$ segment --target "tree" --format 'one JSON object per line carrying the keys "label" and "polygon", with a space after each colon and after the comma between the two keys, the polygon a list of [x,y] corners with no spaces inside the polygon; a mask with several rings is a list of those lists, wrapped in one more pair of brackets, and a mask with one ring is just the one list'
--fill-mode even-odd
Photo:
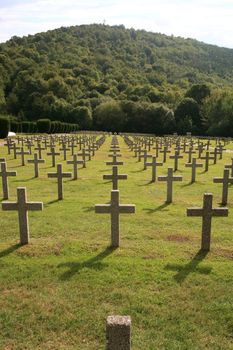
{"label": "tree", "polygon": [[201,133],[202,129],[202,118],[200,108],[198,104],[194,99],[186,97],[179,103],[174,113],[177,126],[177,131],[183,133],[192,131],[196,134]]}
{"label": "tree", "polygon": [[50,119],[41,119],[37,120],[37,128],[39,133],[49,133],[51,128],[51,123]]}
{"label": "tree", "polygon": [[10,132],[10,122],[8,117],[4,116],[0,116],[0,139],[6,138],[8,135],[9,130]]}
{"label": "tree", "polygon": [[192,85],[190,89],[186,92],[185,96],[194,99],[198,104],[202,104],[204,99],[210,95],[210,88],[205,84],[194,84],[196,85]]}
{"label": "tree", "polygon": [[95,124],[98,129],[99,130],[115,132],[123,131],[126,123],[126,115],[123,110],[119,101],[115,101],[111,100],[112,101],[105,102],[96,107],[94,111],[94,116]]}

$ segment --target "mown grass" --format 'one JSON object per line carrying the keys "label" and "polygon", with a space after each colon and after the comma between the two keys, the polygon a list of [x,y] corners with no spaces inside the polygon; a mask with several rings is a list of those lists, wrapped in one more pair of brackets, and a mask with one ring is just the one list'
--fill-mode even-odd
{"label": "mown grass", "polygon": [[[121,247],[115,250],[109,248],[110,236],[110,215],[94,214],[94,204],[110,202],[111,182],[101,180],[103,175],[111,172],[111,167],[105,165],[111,138],[109,137],[86,168],[79,171],[78,181],[64,180],[64,200],[57,202],[56,179],[47,179],[47,172],[52,171],[50,158],[46,157],[46,164],[42,164],[40,179],[34,179],[33,165],[20,166],[20,160],[13,160],[13,156],[7,156],[6,147],[0,147],[0,157],[6,156],[9,170],[16,169],[19,176],[10,178],[10,200],[15,200],[17,186],[26,186],[29,201],[44,201],[44,211],[29,213],[31,242],[28,246],[19,246],[17,212],[0,212],[0,350],[37,349],[100,350],[105,348],[105,318],[111,314],[131,314],[133,325],[133,350],[180,349],[201,350],[233,349],[233,271],[232,267],[233,253],[233,185],[229,189],[229,218],[213,218],[211,253],[200,254],[201,218],[186,217],[186,207],[202,206],[203,192],[214,193],[214,206],[219,206],[221,199],[221,184],[213,184],[213,176],[222,176],[224,164],[230,163],[232,154],[227,152],[216,165],[211,165],[208,174],[198,168],[197,183],[190,185],[191,169],[183,167],[188,155],[180,162],[180,170],[176,173],[183,176],[183,181],[174,184],[174,203],[166,206],[166,183],[151,183],[151,167],[144,171],[142,162],[138,162],[120,137],[119,140],[125,166],[119,166],[120,172],[128,174],[128,180],[120,181],[119,186],[121,203],[132,203],[136,205],[136,215],[121,215]],[[158,175],[166,174],[167,167],[174,164],[170,161],[158,169]],[[62,161],[65,171],[71,171],[73,167]],[[232,143],[226,147],[232,149]]]}

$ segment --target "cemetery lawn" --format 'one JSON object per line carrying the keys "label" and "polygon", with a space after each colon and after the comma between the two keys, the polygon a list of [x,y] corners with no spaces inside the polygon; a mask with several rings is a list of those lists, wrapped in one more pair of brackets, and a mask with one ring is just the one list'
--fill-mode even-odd
{"label": "cemetery lawn", "polygon": [[[64,179],[64,200],[58,202],[56,179],[48,179],[47,172],[56,171],[51,166],[51,159],[43,153],[47,163],[40,165],[40,178],[34,179],[33,165],[20,166],[20,159],[14,160],[12,155],[7,155],[6,147],[0,146],[0,157],[7,157],[8,170],[16,170],[18,175],[9,179],[10,201],[16,200],[16,187],[27,187],[28,201],[41,201],[45,204],[43,212],[29,212],[31,244],[19,246],[17,212],[7,212],[0,210],[0,350],[45,350],[50,349],[63,350],[105,350],[105,319],[110,314],[130,315],[132,319],[133,350],[233,350],[233,184],[229,189],[229,217],[213,218],[211,250],[207,255],[199,251],[201,235],[201,217],[186,217],[186,207],[202,206],[204,192],[211,192],[214,196],[214,207],[220,207],[222,185],[213,183],[213,176],[222,177],[224,165],[231,163],[232,153],[228,152],[215,165],[211,164],[208,174],[202,168],[197,170],[197,182],[190,185],[191,169],[183,167],[186,160],[180,160],[180,169],[174,175],[183,175],[183,182],[174,183],[173,204],[166,205],[166,182],[151,183],[151,167],[143,171],[143,162],[138,162],[121,138],[119,139],[124,165],[119,167],[119,174],[128,174],[128,180],[119,181],[120,199],[121,204],[136,204],[136,214],[121,214],[121,247],[115,250],[110,248],[110,214],[95,214],[94,205],[110,202],[111,182],[102,180],[103,174],[111,174],[111,166],[105,165],[111,140],[110,136],[85,169],[79,169],[79,180]],[[173,166],[173,161],[169,160],[164,166],[157,169],[157,175],[166,175],[168,165]],[[64,171],[72,171],[72,166],[62,161]],[[227,148],[233,148],[231,143]]]}

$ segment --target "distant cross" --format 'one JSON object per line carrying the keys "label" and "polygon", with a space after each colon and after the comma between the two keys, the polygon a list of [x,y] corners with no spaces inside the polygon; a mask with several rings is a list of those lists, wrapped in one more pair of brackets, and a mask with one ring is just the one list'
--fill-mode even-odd
{"label": "distant cross", "polygon": [[221,143],[218,147],[219,160],[220,159],[222,159],[223,153],[224,149],[225,150],[227,149],[223,148],[223,146]]}
{"label": "distant cross", "polygon": [[114,190],[118,190],[118,180],[125,180],[127,179],[127,175],[125,174],[118,174],[118,166],[113,166],[112,169],[112,174],[103,175],[103,179],[106,180],[112,180],[112,189]]}
{"label": "distant cross", "polygon": [[192,169],[191,172],[191,183],[194,183],[196,180],[196,170],[199,166],[199,168],[204,166],[203,165],[202,163],[197,163],[197,159],[196,158],[192,158],[192,162],[188,163],[185,164],[185,167],[190,167]]}
{"label": "distant cross", "polygon": [[163,153],[163,163],[165,163],[167,158],[167,153],[171,153],[172,152],[168,150],[168,146],[164,146],[163,150],[160,151],[160,153]]}
{"label": "distant cross", "polygon": [[166,176],[160,176],[158,177],[158,181],[166,181],[167,183],[167,198],[166,203],[172,203],[173,191],[173,181],[182,181],[182,176],[173,176],[173,168],[168,168],[168,175]]}
{"label": "distant cross", "polygon": [[62,148],[60,148],[60,151],[63,151],[63,159],[66,160],[67,158],[67,151],[71,150],[68,148],[67,147],[66,143],[63,143]]}
{"label": "distant cross", "polygon": [[23,244],[28,244],[29,242],[29,228],[28,215],[28,211],[32,211],[43,210],[43,203],[41,202],[27,202],[27,197],[26,188],[22,187],[18,187],[20,188],[17,188],[17,202],[2,202],[2,209],[5,211],[18,211],[19,226],[20,232],[20,243]]}
{"label": "distant cross", "polygon": [[146,164],[147,166],[151,166],[152,168],[152,182],[155,182],[156,180],[156,172],[157,166],[162,166],[163,164],[164,163],[160,162],[155,161],[158,159],[154,156],[152,156],[152,162],[147,162]]}
{"label": "distant cross", "polygon": [[63,198],[63,178],[71,178],[72,176],[73,175],[69,172],[62,172],[62,164],[57,164],[57,172],[55,173],[48,173],[48,177],[51,178],[57,178],[58,192],[58,200],[62,200]]}
{"label": "distant cross", "polygon": [[161,150],[161,148],[159,144],[157,140],[154,148],[153,146],[153,149],[155,149],[155,155],[157,159],[159,155],[159,151]]}
{"label": "distant cross", "polygon": [[231,164],[225,165],[225,169],[226,168],[231,170],[231,177],[233,177],[233,158],[231,158]]}
{"label": "distant cross", "polygon": [[187,216],[198,216],[202,217],[202,238],[201,249],[204,251],[209,251],[210,249],[211,235],[211,225],[212,217],[215,216],[219,216],[217,217],[224,216],[224,217],[228,216],[228,208],[218,208],[214,209],[212,206],[213,202],[213,195],[210,193],[205,193],[203,199],[203,208],[188,208],[187,211]]}
{"label": "distant cross", "polygon": [[135,213],[135,205],[131,204],[126,204],[124,205],[119,203],[119,190],[112,190],[111,193],[111,203],[109,204],[99,204],[95,205],[95,212],[98,213],[103,213],[101,214],[107,213],[111,214],[111,246],[114,247],[119,247],[120,241],[119,220],[119,215],[124,213],[129,214]]}
{"label": "distant cross", "polygon": [[213,154],[212,160],[213,158],[213,164],[216,164],[217,162],[217,156],[219,152],[218,151],[217,147],[215,147],[213,152],[211,152],[209,153]]}
{"label": "distant cross", "polygon": [[89,158],[90,153],[86,151],[86,150],[84,147],[80,153],[77,154],[82,157],[83,163],[83,168],[86,168],[86,157],[88,156]]}
{"label": "distant cross", "polygon": [[147,150],[145,150],[143,155],[144,169],[145,171],[147,168],[147,158],[152,158],[152,155],[148,155],[148,154]]}
{"label": "distant cross", "polygon": [[179,155],[179,151],[176,150],[174,155],[172,155],[168,158],[173,159],[174,159],[174,171],[177,171],[178,169],[178,160],[183,158],[183,156]]}
{"label": "distant cross", "polygon": [[39,177],[39,164],[45,163],[45,160],[40,158],[38,158],[38,154],[36,153],[34,153],[34,158],[32,159],[28,159],[28,163],[33,164],[34,164],[34,171],[35,177]]}
{"label": "distant cross", "polygon": [[73,154],[73,160],[69,160],[68,159],[67,164],[72,164],[73,166],[73,179],[76,180],[78,179],[78,164],[82,164],[83,166],[83,160],[79,160],[77,159],[77,155],[75,154]]}
{"label": "distant cross", "polygon": [[205,156],[202,156],[199,158],[205,160],[205,172],[208,172],[209,166],[209,160],[214,158],[210,157],[209,152],[210,151],[207,151]]}
{"label": "distant cross", "polygon": [[51,152],[49,152],[46,154],[52,157],[52,167],[55,167],[56,163],[56,156],[58,156],[61,154],[58,152],[56,152],[55,147],[51,147]]}
{"label": "distant cross", "polygon": [[42,159],[42,150],[45,150],[46,148],[41,146],[41,145],[39,142],[36,148],[35,146],[35,150],[38,151],[39,157],[39,159]]}
{"label": "distant cross", "polygon": [[29,151],[25,151],[23,147],[21,147],[21,151],[17,152],[17,154],[21,155],[21,165],[24,166],[25,166],[25,155],[28,155],[29,153]]}
{"label": "distant cross", "polygon": [[192,154],[195,154],[197,152],[193,151],[193,148],[191,147],[189,147],[188,151],[185,151],[186,154],[188,154],[188,159],[187,163],[191,163],[192,158]]}
{"label": "distant cross", "polygon": [[15,171],[7,171],[7,167],[6,162],[0,162],[1,171],[0,172],[0,177],[2,177],[2,184],[3,198],[4,200],[9,198],[9,194],[8,177],[11,176],[17,176],[17,172]]}
{"label": "distant cross", "polygon": [[224,169],[223,178],[218,177],[214,177],[213,182],[216,183],[222,183],[222,200],[221,204],[224,205],[228,204],[227,203],[228,197],[228,183],[233,184],[233,177],[229,177],[229,169]]}
{"label": "distant cross", "polygon": [[21,148],[17,146],[16,143],[13,143],[11,147],[13,150],[14,155],[14,159],[17,159],[17,150],[18,150]]}
{"label": "distant cross", "polygon": [[13,143],[11,139],[9,138],[7,138],[6,141],[6,143],[4,143],[4,146],[6,146],[8,151],[8,155],[10,155],[11,151],[12,143]]}

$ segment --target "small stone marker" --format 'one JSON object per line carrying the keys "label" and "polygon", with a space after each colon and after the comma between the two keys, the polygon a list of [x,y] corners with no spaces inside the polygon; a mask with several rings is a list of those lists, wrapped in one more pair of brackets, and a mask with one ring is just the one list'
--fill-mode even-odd
{"label": "small stone marker", "polygon": [[58,200],[62,200],[63,198],[63,178],[71,178],[72,176],[72,174],[68,172],[63,173],[62,170],[62,164],[57,164],[57,173],[48,173],[48,177],[51,178],[57,178],[58,190]]}
{"label": "small stone marker", "polygon": [[129,316],[121,316],[115,315],[113,316],[109,316],[107,317],[106,326],[106,350],[131,350],[131,317]]}
{"label": "small stone marker", "polygon": [[157,166],[162,166],[163,164],[162,162],[158,162],[157,164],[156,159],[158,159],[154,156],[152,156],[152,162],[147,162],[146,164],[147,166],[151,166],[152,168],[152,182],[155,182],[156,180],[156,170]]}
{"label": "small stone marker", "polygon": [[67,164],[72,164],[73,166],[73,179],[76,180],[78,179],[78,164],[82,164],[83,166],[83,160],[79,160],[77,159],[77,155],[75,154],[73,154],[73,160],[69,160],[68,159]]}
{"label": "small stone marker", "polygon": [[191,175],[191,183],[194,183],[196,180],[196,168],[204,167],[203,166],[203,164],[201,163],[197,163],[197,159],[196,158],[192,158],[192,162],[191,163],[187,163],[186,162],[185,167],[191,167],[192,170]]}
{"label": "small stone marker", "polygon": [[216,176],[213,180],[214,183],[221,183],[223,184],[222,189],[222,200],[221,204],[224,205],[228,204],[227,203],[228,197],[228,186],[229,182],[231,185],[233,182],[233,177],[229,177],[229,169],[224,169],[223,178],[217,177]]}
{"label": "small stone marker", "polygon": [[212,218],[213,216],[217,216],[219,217],[224,216],[224,217],[228,216],[228,208],[215,208],[217,209],[212,208],[213,199],[213,195],[210,193],[205,193],[203,199],[203,208],[188,208],[187,211],[187,216],[195,216],[202,217],[202,238],[201,249],[204,251],[209,251],[210,249],[211,235],[211,224]]}
{"label": "small stone marker", "polygon": [[129,214],[135,213],[135,205],[131,204],[127,204],[123,205],[119,203],[119,190],[112,190],[111,193],[111,203],[109,204],[99,204],[95,205],[95,212],[98,213],[103,214],[107,213],[111,214],[111,246],[114,247],[119,247],[120,236],[119,227],[119,215],[124,213]]}
{"label": "small stone marker", "polygon": [[49,152],[46,154],[52,157],[52,167],[55,167],[56,163],[56,156],[58,156],[61,154],[58,152],[56,152],[55,147],[51,147],[51,152]]}
{"label": "small stone marker", "polygon": [[114,190],[118,190],[118,180],[126,180],[127,178],[127,174],[118,174],[118,166],[113,166],[112,169],[112,174],[107,174],[103,175],[103,179],[106,180],[112,180],[112,189]]}
{"label": "small stone marker", "polygon": [[166,203],[172,203],[173,191],[173,181],[182,181],[182,176],[173,176],[173,168],[168,168],[168,175],[166,176],[160,176],[158,177],[158,181],[166,181],[167,183],[167,198]]}
{"label": "small stone marker", "polygon": [[7,171],[7,166],[6,162],[0,162],[1,171],[0,172],[0,177],[2,177],[2,184],[3,198],[4,200],[9,198],[9,194],[8,179],[9,176],[17,176],[17,172],[15,171]]}
{"label": "small stone marker", "polygon": [[22,187],[18,187],[20,188],[17,188],[17,202],[3,202],[2,205],[2,209],[5,211],[18,211],[19,224],[20,234],[20,243],[23,244],[28,244],[29,242],[29,228],[28,215],[28,211],[32,211],[43,210],[43,203],[41,202],[27,202],[27,197],[26,188]]}
{"label": "small stone marker", "polygon": [[45,163],[45,160],[40,158],[38,158],[38,154],[36,153],[34,153],[34,159],[28,159],[28,163],[30,163],[34,164],[34,169],[35,177],[39,177],[39,164]]}

